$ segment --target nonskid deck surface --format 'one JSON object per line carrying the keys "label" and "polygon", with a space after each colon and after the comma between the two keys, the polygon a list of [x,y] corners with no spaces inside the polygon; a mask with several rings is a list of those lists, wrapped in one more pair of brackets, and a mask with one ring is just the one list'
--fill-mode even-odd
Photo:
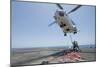
{"label": "nonskid deck surface", "polygon": [[11,64],[16,66],[19,65],[17,66],[24,65],[35,65],[42,64],[43,61],[48,61],[48,63],[46,64],[59,63],[75,62],[88,61],[95,61],[95,50],[96,49],[92,48],[87,49],[85,48],[81,50],[84,51],[79,53],[75,52],[76,53],[72,52],[67,54],[64,54],[64,52],[66,49],[55,50],[52,52],[51,50],[45,51],[41,51],[38,53],[39,52],[34,53],[36,52],[26,53],[16,54],[16,56],[12,56],[11,62],[12,60],[13,63]]}

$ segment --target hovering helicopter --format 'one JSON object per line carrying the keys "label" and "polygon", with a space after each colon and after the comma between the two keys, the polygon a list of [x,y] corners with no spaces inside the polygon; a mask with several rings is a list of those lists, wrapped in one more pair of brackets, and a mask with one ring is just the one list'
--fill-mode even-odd
{"label": "hovering helicopter", "polygon": [[77,10],[77,9],[81,7],[81,5],[78,5],[73,9],[67,13],[65,12],[63,8],[60,4],[55,4],[62,10],[56,10],[54,17],[55,21],[47,26],[52,26],[53,24],[58,23],[58,24],[63,31],[64,32],[64,36],[68,35],[67,34],[67,33],[71,33],[76,34],[78,31],[74,22],[68,15],[73,12]]}

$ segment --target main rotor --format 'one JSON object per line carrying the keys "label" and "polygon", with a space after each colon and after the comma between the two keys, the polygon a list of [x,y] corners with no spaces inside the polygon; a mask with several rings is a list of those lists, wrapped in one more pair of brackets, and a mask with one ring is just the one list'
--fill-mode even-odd
{"label": "main rotor", "polygon": [[[83,5],[77,5],[77,6],[68,12],[67,14],[73,13],[74,12],[82,6]],[[56,4],[58,8],[64,11],[64,9],[61,5],[57,3],[58,4]]]}

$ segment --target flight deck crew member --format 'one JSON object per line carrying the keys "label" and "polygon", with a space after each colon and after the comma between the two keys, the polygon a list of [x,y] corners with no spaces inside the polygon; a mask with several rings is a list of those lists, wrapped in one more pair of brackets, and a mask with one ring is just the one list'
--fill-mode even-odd
{"label": "flight deck crew member", "polygon": [[79,42],[75,41],[71,43],[73,44],[73,50],[77,52],[80,50],[78,44],[78,43]]}

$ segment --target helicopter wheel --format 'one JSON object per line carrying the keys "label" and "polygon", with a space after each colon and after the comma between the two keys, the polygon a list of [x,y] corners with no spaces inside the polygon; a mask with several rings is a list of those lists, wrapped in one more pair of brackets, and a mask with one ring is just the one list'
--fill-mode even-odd
{"label": "helicopter wheel", "polygon": [[72,33],[74,34],[78,33],[76,32]]}
{"label": "helicopter wheel", "polygon": [[65,36],[68,34],[64,33],[64,37]]}

